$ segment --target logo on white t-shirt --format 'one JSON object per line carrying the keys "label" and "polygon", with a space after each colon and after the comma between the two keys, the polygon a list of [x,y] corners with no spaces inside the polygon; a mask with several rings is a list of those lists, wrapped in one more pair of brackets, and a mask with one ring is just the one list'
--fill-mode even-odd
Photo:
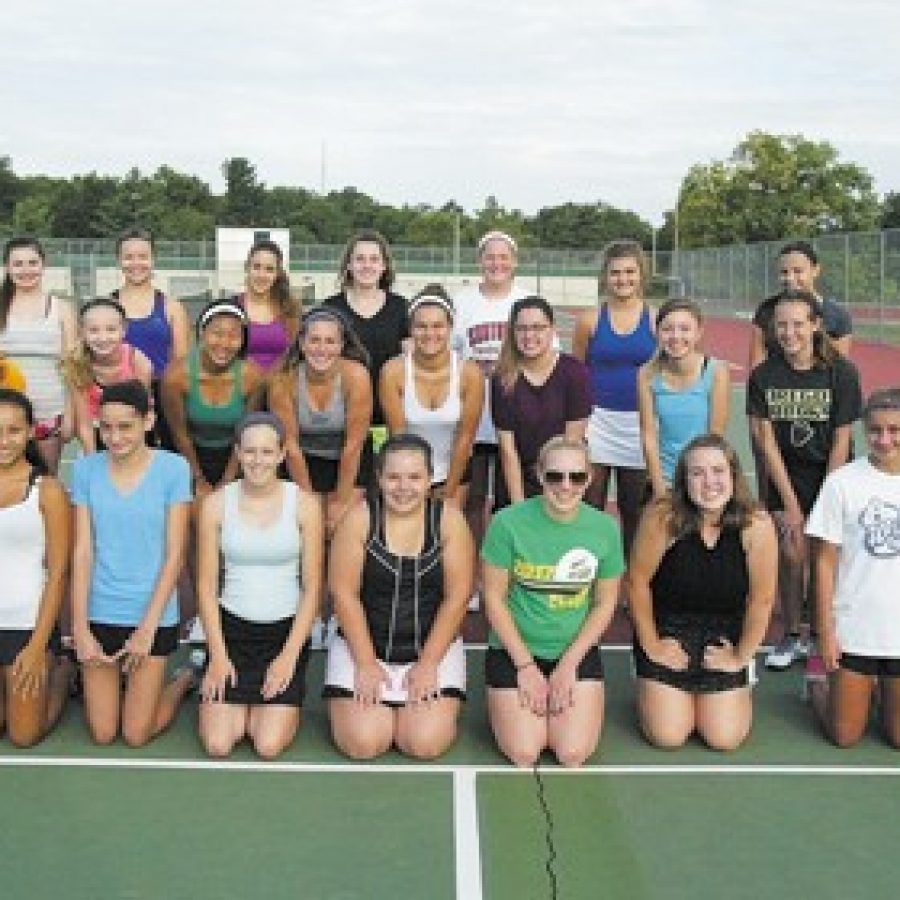
{"label": "logo on white t-shirt", "polygon": [[888,558],[900,556],[900,506],[877,498],[871,498],[859,516],[859,523],[863,530],[865,550],[873,557]]}

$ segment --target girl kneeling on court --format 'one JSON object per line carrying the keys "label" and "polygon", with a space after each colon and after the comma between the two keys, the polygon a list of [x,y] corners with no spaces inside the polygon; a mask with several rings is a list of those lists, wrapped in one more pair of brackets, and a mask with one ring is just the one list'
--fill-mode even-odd
{"label": "girl kneeling on court", "polygon": [[330,552],[329,585],[341,630],[330,645],[325,683],[333,739],[341,751],[355,759],[369,759],[387,751],[393,745],[409,756],[428,759],[442,755],[455,739],[460,702],[465,696],[465,657],[459,632],[473,584],[474,546],[462,513],[455,506],[429,497],[432,473],[431,448],[423,438],[405,433],[390,436],[379,453],[376,468],[378,492],[373,500],[355,505],[337,527]]}
{"label": "girl kneeling on court", "polygon": [[27,748],[42,738],[56,722],[66,701],[71,664],[60,659],[57,620],[67,578],[71,540],[69,503],[62,487],[56,479],[48,476],[34,440],[35,421],[31,402],[19,391],[0,389],[0,566],[5,584],[0,596],[0,731],[5,726],[12,744]]}
{"label": "girl kneeling on court", "polygon": [[813,706],[827,735],[840,747],[855,745],[868,726],[873,688],[879,688],[882,727],[889,743],[900,749],[900,599],[896,590],[900,575],[900,387],[873,392],[862,412],[869,445],[869,455],[841,467],[827,477],[807,522],[807,535],[821,540],[816,569],[817,609],[820,649],[828,678],[811,684]]}
{"label": "girl kneeling on court", "polygon": [[550,749],[564,766],[581,766],[597,747],[603,720],[604,700],[603,668],[598,643],[613,615],[624,565],[620,532],[612,518],[582,502],[591,476],[586,443],[557,436],[548,441],[538,453],[536,471],[542,494],[505,508],[493,518],[482,548],[485,609],[491,628],[485,671],[489,720],[500,750],[517,766],[534,766],[544,749]]}
{"label": "girl kneeling on court", "polygon": [[75,512],[75,540],[72,581],[73,635],[82,673],[87,724],[96,743],[110,744],[120,732],[130,746],[144,745],[169,725],[194,678],[186,669],[166,684],[166,660],[177,647],[178,605],[175,584],[183,563],[191,499],[189,466],[181,456],[145,445],[145,433],[154,427],[148,390],[138,381],[126,381],[104,388],[99,407],[99,433],[107,450],[78,459],[73,466],[71,494]]}
{"label": "girl kneeling on court", "polygon": [[628,572],[630,604],[635,632],[634,654],[638,679],[638,706],[641,727],[648,741],[661,748],[681,747],[695,730],[712,749],[735,750],[749,734],[752,716],[749,667],[768,626],[777,583],[777,538],[772,520],[752,499],[735,452],[720,435],[708,434],[689,441],[676,466],[670,493],[647,508],[640,525]]}
{"label": "girl kneeling on court", "polygon": [[[284,458],[285,430],[279,419],[270,413],[259,412],[247,414],[237,426],[235,452],[244,477],[221,488],[206,499],[201,512],[199,554],[199,610],[207,639],[209,662],[201,687],[200,736],[207,754],[226,757],[240,740],[248,736],[259,756],[274,759],[291,743],[299,726],[309,652],[308,639],[317,611],[323,564],[323,531],[321,510],[315,496],[278,477],[277,471]],[[225,566],[220,600],[218,596],[220,553]]]}

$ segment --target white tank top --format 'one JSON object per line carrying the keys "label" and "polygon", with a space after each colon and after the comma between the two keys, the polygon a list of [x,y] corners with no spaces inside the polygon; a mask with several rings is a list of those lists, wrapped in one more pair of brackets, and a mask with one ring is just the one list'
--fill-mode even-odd
{"label": "white tank top", "polygon": [[62,340],[62,323],[59,310],[59,300],[52,296],[47,298],[46,316],[35,320],[18,320],[12,307],[4,330],[0,331],[0,350],[18,365],[26,381],[26,392],[33,405],[36,420],[41,423],[63,414],[65,403],[65,391],[63,379],[59,367],[63,349]]}
{"label": "white tank top", "polygon": [[243,520],[238,507],[241,486],[239,481],[228,484],[223,490],[223,512],[221,528],[221,550],[224,562],[224,576],[220,604],[229,612],[250,622],[269,623],[292,617],[296,614],[301,594],[300,567],[302,544],[297,522],[297,507],[299,490],[293,482],[281,482],[281,513],[276,521],[264,527]]}
{"label": "white tank top", "polygon": [[19,630],[33,630],[37,620],[38,612],[46,581],[44,523],[39,504],[39,478],[30,485],[28,494],[22,502],[0,509],[0,568],[3,584],[0,594],[0,629]]}
{"label": "white tank top", "polygon": [[432,450],[433,464],[432,484],[441,484],[447,479],[456,431],[462,414],[460,391],[459,359],[456,353],[452,353],[448,394],[444,404],[434,409],[425,408],[419,401],[415,389],[415,382],[411,354],[405,355],[404,412],[407,431],[421,437],[428,442]]}

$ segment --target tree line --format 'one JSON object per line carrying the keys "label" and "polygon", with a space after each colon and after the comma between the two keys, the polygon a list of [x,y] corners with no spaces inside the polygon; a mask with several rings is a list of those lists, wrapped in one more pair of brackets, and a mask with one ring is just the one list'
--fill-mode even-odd
{"label": "tree line", "polygon": [[[462,246],[472,246],[485,231],[499,227],[516,237],[524,247],[595,249],[616,238],[630,237],[649,247],[654,238],[652,224],[637,214],[600,201],[547,206],[530,215],[506,207],[491,195],[478,210],[468,212],[452,199],[438,207],[427,204],[386,205],[352,186],[322,194],[302,187],[265,185],[252,162],[242,157],[227,158],[221,166],[227,189],[218,195],[200,178],[163,165],[150,175],[133,168],[121,177],[93,172],[64,178],[41,175],[18,176],[9,157],[0,157],[0,234],[27,233],[43,237],[106,238],[137,224],[150,229],[159,240],[211,240],[217,226],[260,225],[290,228],[294,243],[342,244],[355,229],[374,226],[392,243],[410,246],[446,246],[454,243],[458,231]],[[900,226],[900,193],[890,192],[882,199],[875,194],[872,177],[862,166],[841,160],[837,150],[827,142],[810,141],[802,136],[751,132],[726,159],[692,166],[682,181],[673,208],[665,212],[663,226],[655,235],[658,248],[713,246]]]}

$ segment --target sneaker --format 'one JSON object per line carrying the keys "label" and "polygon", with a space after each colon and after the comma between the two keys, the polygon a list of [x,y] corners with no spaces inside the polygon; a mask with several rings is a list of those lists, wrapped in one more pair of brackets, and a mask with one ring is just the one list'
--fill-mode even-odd
{"label": "sneaker", "polygon": [[779,670],[787,670],[799,659],[804,655],[804,647],[798,635],[786,634],[783,639],[770,650],[765,660],[765,666],[770,669]]}

